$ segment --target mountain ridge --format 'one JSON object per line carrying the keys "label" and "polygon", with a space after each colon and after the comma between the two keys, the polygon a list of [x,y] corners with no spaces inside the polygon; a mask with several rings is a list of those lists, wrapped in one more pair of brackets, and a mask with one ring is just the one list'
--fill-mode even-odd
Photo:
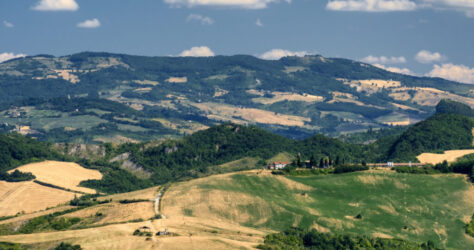
{"label": "mountain ridge", "polygon": [[[299,57],[284,57],[278,60],[264,60],[247,55],[204,57],[152,57],[100,52],[83,52],[61,57],[42,55],[13,59],[0,64],[0,96],[3,104],[14,106],[14,102],[32,98],[43,100],[46,104],[50,98],[83,98],[102,99],[126,105],[139,113],[134,115],[111,112],[113,117],[105,117],[99,104],[92,108],[97,114],[87,114],[106,127],[119,126],[102,136],[88,132],[91,128],[80,124],[68,123],[67,126],[82,135],[69,135],[73,142],[97,141],[142,141],[145,136],[151,134],[156,138],[185,135],[224,122],[256,125],[291,138],[304,138],[318,132],[333,136],[367,130],[371,128],[387,128],[391,126],[413,124],[428,117],[435,112],[434,106],[442,99],[453,99],[474,107],[474,93],[472,85],[458,83],[438,78],[417,77],[392,73],[365,63],[339,58],[328,58],[318,55]],[[30,113],[27,106],[20,106],[25,109],[23,119],[11,119],[5,114],[18,112],[7,107],[0,109],[0,122],[18,126],[31,126],[32,130],[47,132],[51,129],[49,123],[67,124],[59,118],[53,121],[51,116],[33,115],[50,111],[35,106]],[[171,131],[155,130],[139,125],[132,128],[124,126],[114,118],[126,119],[135,124],[142,120],[151,123],[159,123]],[[73,116],[80,120],[80,114],[53,109],[56,116],[67,117]],[[53,136],[45,139],[55,142],[59,140]],[[62,134],[72,134],[65,130]]]}

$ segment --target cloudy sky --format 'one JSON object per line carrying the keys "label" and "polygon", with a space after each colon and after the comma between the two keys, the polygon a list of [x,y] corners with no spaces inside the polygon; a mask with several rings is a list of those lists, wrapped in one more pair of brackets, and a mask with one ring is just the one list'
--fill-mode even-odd
{"label": "cloudy sky", "polygon": [[474,0],[132,0],[0,0],[0,61],[19,56],[40,54],[65,55],[83,51],[99,51],[156,56],[200,56],[248,54],[267,59],[276,59],[288,55],[320,54],[326,57],[341,57],[364,61],[389,70],[409,74],[436,76],[474,84]]}

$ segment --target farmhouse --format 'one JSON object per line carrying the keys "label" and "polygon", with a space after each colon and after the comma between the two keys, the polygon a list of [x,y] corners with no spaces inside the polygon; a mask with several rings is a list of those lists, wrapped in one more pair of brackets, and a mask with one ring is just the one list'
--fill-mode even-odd
{"label": "farmhouse", "polygon": [[274,162],[267,167],[269,169],[273,169],[278,170],[282,169],[287,165],[291,163],[288,162]]}

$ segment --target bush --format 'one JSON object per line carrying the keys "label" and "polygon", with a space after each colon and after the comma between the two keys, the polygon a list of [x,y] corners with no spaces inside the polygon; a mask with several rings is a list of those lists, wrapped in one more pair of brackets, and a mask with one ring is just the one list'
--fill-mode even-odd
{"label": "bush", "polygon": [[466,233],[472,237],[474,237],[474,215],[473,215],[470,223],[466,225]]}
{"label": "bush", "polygon": [[61,242],[58,246],[53,249],[56,250],[82,250],[82,247],[79,245],[73,245],[69,243],[67,243]]}
{"label": "bush", "polygon": [[389,239],[375,238],[367,236],[362,236],[347,234],[340,234],[320,233],[313,229],[309,230],[304,230],[297,228],[292,228],[282,232],[265,236],[264,244],[257,246],[257,248],[266,250],[275,249],[424,249],[428,250],[437,249],[431,241],[422,244],[398,239]]}
{"label": "bush", "polygon": [[334,174],[338,174],[351,172],[362,171],[369,170],[369,168],[368,166],[354,165],[345,165],[343,166],[339,166],[334,168]]}

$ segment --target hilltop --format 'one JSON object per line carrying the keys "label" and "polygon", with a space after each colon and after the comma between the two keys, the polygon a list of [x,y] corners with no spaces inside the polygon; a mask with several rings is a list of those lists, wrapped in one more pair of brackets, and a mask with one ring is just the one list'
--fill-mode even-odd
{"label": "hilltop", "polygon": [[57,57],[41,55],[15,59],[0,64],[0,122],[4,131],[15,130],[25,134],[31,134],[41,139],[56,142],[96,143],[103,142],[134,142],[183,136],[225,122],[240,124],[252,124],[290,138],[305,138],[316,133],[321,133],[332,136],[397,125],[409,125],[425,119],[435,112],[435,105],[442,99],[448,98],[474,107],[472,86],[436,78],[419,77],[397,74],[360,62],[337,58],[327,58],[319,55],[300,57],[286,57],[279,60],[264,60],[244,55],[199,58],[179,57],[150,57],[119,54],[85,52],[68,56]]}

